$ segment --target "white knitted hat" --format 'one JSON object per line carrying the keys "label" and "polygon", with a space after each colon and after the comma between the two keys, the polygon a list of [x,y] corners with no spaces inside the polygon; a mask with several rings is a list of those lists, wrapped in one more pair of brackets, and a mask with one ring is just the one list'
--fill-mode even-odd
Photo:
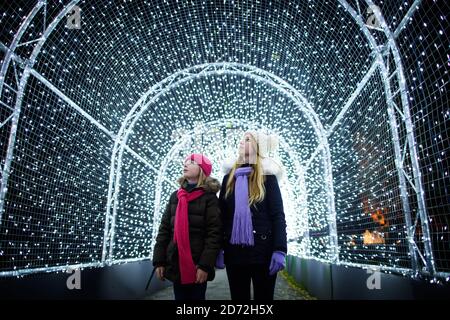
{"label": "white knitted hat", "polygon": [[248,133],[252,135],[256,141],[258,145],[259,149],[259,156],[263,158],[264,158],[268,157],[278,149],[279,145],[279,139],[277,135],[273,134],[268,135],[262,132],[258,131],[249,131],[245,132]]}

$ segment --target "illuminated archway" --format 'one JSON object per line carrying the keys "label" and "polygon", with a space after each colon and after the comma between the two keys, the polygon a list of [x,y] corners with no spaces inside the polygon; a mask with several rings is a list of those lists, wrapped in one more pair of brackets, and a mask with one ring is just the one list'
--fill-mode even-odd
{"label": "illuminated archway", "polygon": [[[95,266],[144,259],[138,253],[147,242],[127,240],[117,257],[113,253],[117,206],[125,203],[119,191],[131,188],[120,184],[124,151],[145,166],[139,170],[153,172],[173,147],[166,142],[148,154],[138,143],[127,144],[135,125],[158,93],[165,94],[192,81],[224,77],[228,83],[238,82],[232,75],[262,83],[258,93],[266,93],[275,88],[298,104],[298,108],[306,118],[302,120],[315,132],[299,127],[306,141],[301,144],[306,150],[298,160],[310,175],[305,177],[313,187],[308,192],[327,201],[308,208],[308,212],[327,212],[325,222],[320,214],[316,217],[317,225],[307,237],[323,248],[309,257],[363,268],[375,264],[386,270],[415,274],[421,273],[445,277],[448,273],[446,253],[439,244],[447,233],[441,230],[445,216],[427,202],[433,200],[435,184],[441,186],[446,177],[421,179],[429,170],[419,161],[429,155],[421,149],[427,132],[416,119],[422,116],[414,100],[420,95],[414,87],[413,62],[424,54],[407,51],[416,46],[398,36],[419,33],[415,20],[420,13],[430,20],[435,18],[431,12],[421,13],[421,1],[401,5],[400,16],[396,4],[377,4],[372,1],[338,1],[327,4],[290,2],[264,5],[246,1],[236,6],[225,3],[215,6],[204,3],[181,4],[170,8],[149,3],[123,4],[113,8],[105,2],[88,8],[81,0],[55,4],[40,1],[28,7],[29,14],[20,21],[18,16],[6,21],[5,26],[12,31],[1,39],[2,62],[0,83],[3,111],[1,122],[3,159],[0,196],[0,218],[6,250],[0,252],[7,261],[0,274],[6,276],[41,271],[63,270],[69,265]],[[40,132],[27,144],[23,141],[49,123],[55,136],[62,127],[75,137],[85,133],[84,120],[92,127],[86,148],[96,150],[98,157],[88,157],[80,147],[68,160],[53,147],[60,140],[44,139],[51,134]],[[50,246],[62,236],[61,247],[45,252],[30,245],[28,233],[34,224],[59,225],[52,231],[35,231],[44,238],[38,245]],[[86,28],[75,38],[64,28],[64,18],[77,6],[81,6]],[[80,118],[73,124],[46,111],[28,111],[31,107],[57,109],[58,103],[74,111]],[[357,243],[363,234],[378,235],[380,230],[391,237],[381,244]],[[80,160],[99,161],[85,176],[67,169],[79,165]],[[140,218],[131,208],[132,215],[122,217],[123,235],[128,233]],[[55,177],[40,164],[39,148],[56,155],[46,165],[56,172]],[[431,92],[431,79],[443,79],[440,62],[431,55],[429,66],[436,59],[436,70],[424,81]],[[126,91],[111,84],[123,77],[123,66],[130,66]],[[134,73],[146,67],[153,73],[137,85]],[[391,225],[381,228],[376,213],[382,212]],[[237,118],[233,115],[201,121],[208,125],[219,119]],[[143,60],[146,52],[140,47],[160,52]],[[80,38],[86,48],[86,57],[76,45]],[[111,41],[106,35],[123,36],[122,42]],[[60,186],[65,186],[64,198],[56,200]],[[115,54],[111,48],[116,49],[124,58],[107,59]],[[112,71],[105,74],[110,84],[104,84],[101,69]],[[78,181],[84,177],[90,186],[85,190]],[[36,179],[44,179],[44,190],[35,184]],[[437,108],[435,102],[427,100],[424,107]],[[99,181],[89,173],[101,170]],[[75,222],[71,218],[65,206],[73,209]],[[433,100],[445,105],[446,100],[435,96]],[[438,49],[443,41],[437,35],[435,45]],[[131,48],[136,55],[130,57],[124,48]],[[325,188],[316,182],[318,176],[323,179]],[[74,186],[65,185],[67,179],[76,181]],[[94,61],[93,65],[84,64],[83,58]],[[49,188],[49,178],[59,182]],[[74,227],[84,231],[74,237]],[[80,203],[71,194],[83,195]],[[289,143],[296,143],[297,136],[290,136]],[[131,173],[128,157],[125,173]],[[373,158],[374,152],[380,152],[384,157]],[[74,70],[79,72],[73,77],[65,76]],[[28,264],[26,251],[34,257]],[[61,217],[70,222],[59,226]],[[70,152],[67,146],[61,143],[61,149]],[[84,71],[90,79],[83,83]],[[432,154],[439,159],[442,150]],[[25,218],[26,212],[38,211]],[[446,30],[435,29],[442,36]],[[80,60],[70,60],[79,53]],[[85,231],[80,225],[90,225]]]}

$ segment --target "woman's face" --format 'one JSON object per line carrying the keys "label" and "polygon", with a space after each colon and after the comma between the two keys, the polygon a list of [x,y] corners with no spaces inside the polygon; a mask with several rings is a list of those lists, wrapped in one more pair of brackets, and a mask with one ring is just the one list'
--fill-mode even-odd
{"label": "woman's face", "polygon": [[184,162],[184,167],[183,174],[186,179],[189,179],[194,180],[198,179],[200,172],[200,166],[193,160],[192,160],[189,159]]}
{"label": "woman's face", "polygon": [[239,147],[239,154],[242,156],[249,157],[253,157],[256,153],[254,146],[256,143],[252,135],[248,133],[246,133],[240,142]]}

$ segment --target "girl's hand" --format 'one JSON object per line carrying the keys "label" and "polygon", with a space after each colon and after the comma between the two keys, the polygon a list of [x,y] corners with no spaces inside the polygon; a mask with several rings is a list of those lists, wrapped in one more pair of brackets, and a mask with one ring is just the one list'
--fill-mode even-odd
{"label": "girl's hand", "polygon": [[201,283],[199,284],[206,282],[207,280],[208,273],[204,271],[199,268],[197,268],[196,281],[196,283]]}
{"label": "girl's hand", "polygon": [[165,270],[165,267],[161,266],[156,268],[156,274],[158,278],[159,279],[163,281],[165,280],[164,274]]}

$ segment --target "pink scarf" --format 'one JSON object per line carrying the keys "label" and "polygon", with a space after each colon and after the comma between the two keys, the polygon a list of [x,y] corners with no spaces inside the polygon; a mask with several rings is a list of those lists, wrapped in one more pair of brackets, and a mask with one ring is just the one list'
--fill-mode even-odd
{"label": "pink scarf", "polygon": [[195,283],[196,279],[196,267],[193,262],[190,244],[189,233],[188,210],[188,202],[189,202],[198,198],[204,194],[204,190],[195,190],[190,193],[181,188],[177,191],[178,203],[175,217],[174,234],[174,243],[177,243],[179,258],[179,266],[181,277],[181,284]]}

